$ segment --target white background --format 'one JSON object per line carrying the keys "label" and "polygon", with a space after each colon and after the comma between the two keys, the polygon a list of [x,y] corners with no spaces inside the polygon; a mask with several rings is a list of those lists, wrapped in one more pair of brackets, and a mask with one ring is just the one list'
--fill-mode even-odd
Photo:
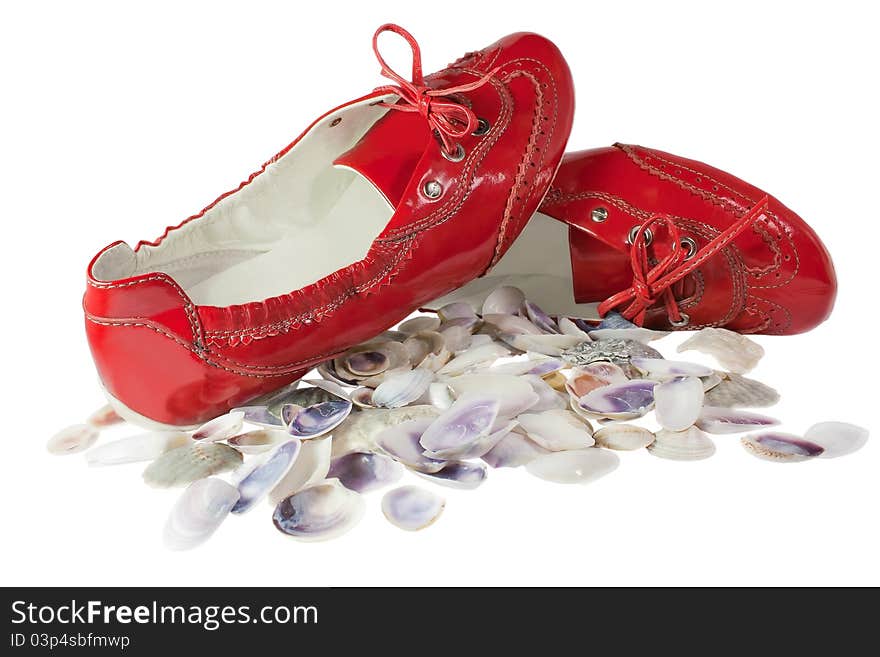
{"label": "white background", "polygon": [[164,519],[178,492],[149,490],[140,480],[141,465],[89,470],[81,456],[50,457],[44,442],[58,428],[81,420],[102,401],[84,337],[80,304],[86,263],[100,247],[116,239],[152,239],[239,182],[325,110],[382,84],[369,44],[374,28],[386,21],[400,22],[419,38],[429,72],[512,31],[533,30],[554,39],[568,59],[576,79],[578,109],[569,149],[607,145],[617,140],[651,146],[714,164],[770,191],[813,223],[836,259],[841,290],[832,319],[806,336],[760,339],[769,354],[753,375],[780,388],[785,400],[774,412],[795,433],[825,418],[848,420],[876,430],[878,382],[877,276],[878,268],[878,14],[871,3],[544,2],[331,2],[149,3],[5,3],[0,16],[0,179],[2,186],[2,381],[4,408],[0,581],[3,585],[427,585],[880,584],[878,525],[880,436],[852,457],[785,466],[758,461],[740,448],[736,437],[718,436],[718,455],[701,463],[668,462],[643,453],[623,453],[620,470],[588,487],[551,485],[517,470],[492,471],[486,485],[474,492],[447,491],[447,509],[437,524],[420,533],[404,533],[386,522],[372,493],[364,522],[334,543],[302,544],[284,538],[272,528],[269,506],[225,524],[212,541],[192,553],[168,553],[159,540]]}

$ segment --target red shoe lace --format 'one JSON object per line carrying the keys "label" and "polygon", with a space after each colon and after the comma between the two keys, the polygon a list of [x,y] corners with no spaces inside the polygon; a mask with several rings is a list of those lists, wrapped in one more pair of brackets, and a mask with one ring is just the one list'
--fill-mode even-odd
{"label": "red shoe lace", "polygon": [[[680,310],[672,289],[673,285],[695,270],[729,244],[750,225],[763,216],[769,205],[769,199],[766,195],[745,214],[696,253],[686,253],[673,219],[666,215],[653,215],[632,234],[630,256],[633,273],[632,287],[612,295],[598,306],[598,312],[602,317],[611,310],[625,306],[620,312],[623,317],[638,325],[643,324],[647,310],[662,298],[670,323],[674,326],[684,326],[687,322]],[[671,245],[670,253],[651,267],[648,257],[648,241],[644,236],[652,225],[663,225],[668,232]]]}
{"label": "red shoe lace", "polygon": [[[452,94],[468,92],[483,86],[497,72],[498,68],[493,69],[475,82],[441,89],[434,89],[425,85],[422,69],[420,48],[412,35],[400,26],[393,24],[385,24],[378,28],[373,38],[373,50],[382,67],[381,75],[392,80],[398,84],[378,87],[375,92],[398,94],[406,104],[381,103],[392,110],[408,112],[417,112],[423,116],[432,130],[438,135],[446,154],[453,154],[458,148],[457,140],[475,131],[478,126],[478,119],[471,109],[447,98]],[[378,51],[378,37],[385,32],[392,32],[404,38],[413,52],[412,73],[412,81],[408,81],[391,69]]]}

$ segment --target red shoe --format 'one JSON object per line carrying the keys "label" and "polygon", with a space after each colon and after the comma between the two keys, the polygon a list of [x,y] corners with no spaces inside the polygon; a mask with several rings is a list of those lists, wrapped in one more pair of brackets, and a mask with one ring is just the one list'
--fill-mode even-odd
{"label": "red shoe", "polygon": [[616,310],[635,323],[662,329],[695,329],[715,325],[743,333],[792,334],[811,329],[829,316],[836,293],[836,280],[830,256],[813,230],[795,213],[759,189],[727,173],[704,164],[647,148],[619,144],[609,147],[567,154],[544,204],[506,256],[487,276],[453,295],[457,298],[477,298],[482,291],[503,283],[519,286],[548,313],[592,318]]}
{"label": "red shoe", "polygon": [[[554,45],[538,35],[521,33],[508,36],[479,52],[470,53],[438,73],[423,78],[418,45],[404,29],[386,24],[373,36],[383,75],[395,82],[329,111],[243,184],[152,242],[140,242],[134,250],[119,241],[102,250],[89,265],[85,307],[87,336],[103,384],[119,411],[131,420],[178,426],[193,426],[298,378],[315,364],[380,333],[429,300],[445,294],[485,272],[500,259],[542,201],[561,160],[573,115],[573,88],[568,66]],[[378,54],[376,40],[386,30],[405,37],[414,57],[411,83],[392,72]]]}

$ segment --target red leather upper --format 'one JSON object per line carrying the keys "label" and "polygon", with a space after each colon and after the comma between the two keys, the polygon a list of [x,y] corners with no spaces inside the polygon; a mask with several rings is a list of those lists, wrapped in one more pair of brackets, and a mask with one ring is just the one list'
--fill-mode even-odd
{"label": "red leather upper", "polygon": [[[729,174],[702,163],[643,147],[618,144],[609,147],[567,154],[541,211],[568,223],[575,293],[578,302],[599,302],[633,286],[633,272],[628,241],[630,231],[657,215],[668,215],[681,237],[695,241],[700,265],[672,288],[679,310],[690,318],[686,330],[717,325],[745,333],[791,334],[806,331],[826,319],[832,309],[837,287],[831,258],[816,234],[800,217],[773,197],[768,197],[768,208],[730,242],[717,249],[717,237],[747,215],[766,193]],[[670,237],[661,223],[653,226],[653,239],[647,250],[651,265],[670,254]],[[645,325],[671,329],[667,308],[659,301],[644,314]]]}
{"label": "red leather upper", "polygon": [[[336,161],[363,172],[396,207],[390,222],[362,260],[289,294],[247,304],[224,307],[195,305],[171,277],[160,272],[114,281],[98,281],[89,265],[84,303],[87,336],[98,371],[108,392],[132,410],[155,421],[180,426],[196,424],[299,377],[312,366],[382,332],[425,303],[447,293],[482,274],[501,257],[541,203],[562,158],[573,115],[573,91],[570,73],[556,46],[538,35],[522,33],[509,36],[481,51],[468,54],[444,70],[424,78],[424,84],[432,89],[466,86],[494,72],[482,86],[455,94],[455,100],[470,107],[475,116],[489,120],[488,133],[460,137],[467,157],[456,163],[444,158],[422,115],[390,110],[356,146]],[[445,190],[438,199],[428,199],[422,191],[428,180],[437,180]],[[299,137],[270,161],[282,156],[303,137]],[[379,90],[353,102],[385,95]],[[218,201],[186,221],[196,221]],[[265,166],[239,187],[244,187],[265,170]],[[320,117],[329,117],[346,104]]]}

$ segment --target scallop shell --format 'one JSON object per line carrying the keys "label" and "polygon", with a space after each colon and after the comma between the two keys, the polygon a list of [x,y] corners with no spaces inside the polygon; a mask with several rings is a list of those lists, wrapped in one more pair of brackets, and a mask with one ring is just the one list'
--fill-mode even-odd
{"label": "scallop shell", "polygon": [[353,452],[333,460],[327,476],[332,479],[338,479],[342,485],[351,490],[361,493],[367,492],[381,488],[396,482],[403,476],[404,468],[397,462],[386,456],[370,452]]}
{"label": "scallop shell", "polygon": [[782,463],[787,462],[798,462],[807,460],[821,455],[824,451],[822,447],[795,435],[781,432],[763,432],[743,436],[740,440],[741,444],[748,452],[761,459]]}
{"label": "scallop shell", "polygon": [[515,315],[521,310],[525,301],[525,294],[519,289],[512,286],[499,286],[492,291],[486,298],[483,304],[481,313],[485,319],[485,315],[502,314]]}
{"label": "scallop shell", "polygon": [[226,518],[240,497],[236,487],[216,478],[208,478],[196,481],[189,485],[173,507],[166,523],[164,531],[164,543],[170,550],[188,550],[200,545],[212,536]]}
{"label": "scallop shell", "polygon": [[331,463],[332,442],[330,436],[304,441],[293,464],[280,481],[269,491],[269,501],[273,504],[277,504],[283,499],[311,485],[321,481],[327,476]]}
{"label": "scallop shell", "polygon": [[513,430],[505,436],[491,449],[482,456],[483,460],[494,468],[515,468],[526,464],[544,454],[550,454],[549,450],[545,449],[518,430]]}
{"label": "scallop shell", "polygon": [[245,415],[244,411],[230,411],[229,413],[220,416],[202,425],[193,432],[192,437],[194,440],[206,442],[216,442],[225,440],[240,433],[242,428]]}
{"label": "scallop shell", "polygon": [[445,506],[445,500],[434,493],[414,486],[402,486],[386,493],[381,504],[383,514],[391,523],[400,528],[409,531],[417,531],[425,528],[437,521]]}
{"label": "scallop shell", "polygon": [[720,408],[705,406],[702,410],[696,424],[701,430],[714,434],[725,434],[745,432],[779,424],[778,420],[761,414],[733,409]]}
{"label": "scallop shell", "polygon": [[694,376],[681,376],[660,383],[654,388],[655,410],[655,416],[659,424],[665,429],[671,431],[682,431],[693,425],[697,421],[702,409],[704,394],[702,381]]}
{"label": "scallop shell", "polygon": [[525,465],[526,470],[531,474],[542,479],[556,483],[571,484],[575,483],[584,484],[589,483],[615,470],[619,464],[619,457],[611,451],[598,448],[583,449],[558,452],[554,452],[535,458]]}
{"label": "scallop shell", "polygon": [[427,473],[415,472],[418,476],[437,484],[452,488],[470,490],[478,487],[486,480],[488,473],[485,465],[463,461],[450,461],[436,473]]}
{"label": "scallop shell", "polygon": [[240,496],[231,512],[237,514],[241,514],[250,510],[261,500],[282,480],[296,460],[301,450],[301,442],[297,439],[293,439],[279,445],[265,458],[246,466],[243,472],[239,474],[237,487]]}
{"label": "scallop shell", "polygon": [[597,429],[593,434],[596,445],[614,450],[629,451],[644,448],[654,442],[655,438],[653,432],[636,425],[620,423],[614,423]]}
{"label": "scallop shell", "polygon": [[82,452],[90,448],[97,440],[99,436],[99,432],[97,428],[90,424],[78,424],[67,427],[54,435],[47,443],[46,448],[51,454],[58,455],[68,455]]}
{"label": "scallop shell", "polygon": [[861,449],[868,441],[869,433],[867,429],[849,423],[829,421],[815,424],[804,435],[805,440],[816,444],[823,448],[821,458],[833,458],[846,455]]}
{"label": "scallop shell", "polygon": [[722,328],[706,327],[697,332],[678,346],[677,351],[681,353],[690,350],[696,350],[713,357],[726,369],[738,374],[744,374],[752,370],[764,355],[764,349],[758,344],[744,335]]}
{"label": "scallop shell", "polygon": [[723,372],[718,383],[707,390],[705,401],[707,405],[726,408],[749,407],[755,408],[772,406],[780,400],[780,394],[773,388],[753,379],[742,376],[738,374]]}
{"label": "scallop shell", "polygon": [[186,445],[191,442],[190,436],[183,432],[152,432],[124,438],[101,445],[90,450],[85,455],[87,462],[92,466],[102,466],[124,464],[136,462],[151,461],[169,451]]}
{"label": "scallop shell", "polygon": [[715,446],[711,439],[700,429],[692,426],[683,431],[672,431],[662,430],[655,433],[655,440],[647,446],[647,450],[656,457],[672,460],[686,461],[701,460],[711,457],[715,452]]}
{"label": "scallop shell", "polygon": [[530,439],[545,449],[553,451],[575,450],[588,448],[595,444],[590,426],[586,424],[576,415],[572,412],[567,410],[551,410],[540,413],[527,413],[519,415],[517,420]]}
{"label": "scallop shell", "polygon": [[304,541],[316,541],[327,540],[340,536],[354,527],[363,517],[365,506],[363,499],[358,493],[349,490],[336,480],[328,480],[303,489],[279,502],[273,514],[273,521],[277,529],[290,537]]}
{"label": "scallop shell", "polygon": [[242,463],[242,454],[226,444],[213,442],[195,442],[188,445],[174,449],[161,455],[144,470],[143,477],[146,483],[154,487],[169,487],[185,485],[218,473],[235,469]]}

